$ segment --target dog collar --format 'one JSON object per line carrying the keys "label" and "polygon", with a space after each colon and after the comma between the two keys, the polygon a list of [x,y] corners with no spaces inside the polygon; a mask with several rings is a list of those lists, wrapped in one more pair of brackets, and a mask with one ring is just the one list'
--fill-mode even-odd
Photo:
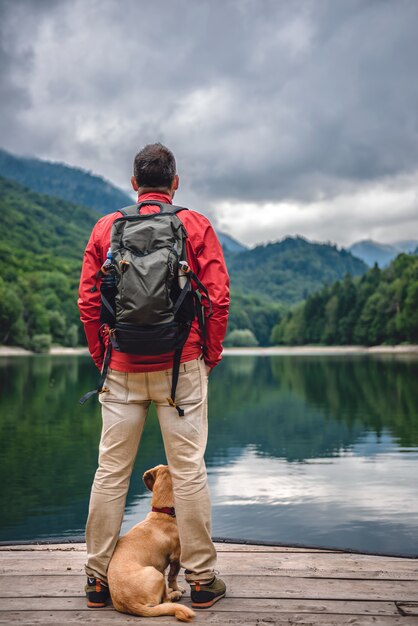
{"label": "dog collar", "polygon": [[164,507],[160,508],[152,506],[152,512],[163,513],[164,513],[171,516],[172,517],[176,517],[175,508],[173,507]]}

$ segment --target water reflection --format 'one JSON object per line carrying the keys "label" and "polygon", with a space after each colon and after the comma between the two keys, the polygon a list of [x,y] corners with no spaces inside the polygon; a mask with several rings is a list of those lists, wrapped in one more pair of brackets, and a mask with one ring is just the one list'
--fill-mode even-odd
{"label": "water reflection", "polygon": [[[214,504],[214,534],[218,536],[418,554],[418,489],[411,478],[418,470],[418,359],[407,357],[349,356],[226,357],[210,378],[210,439],[206,456]],[[96,383],[96,370],[87,357],[42,357],[0,358],[0,434],[2,445],[0,452],[0,540],[12,540],[83,534],[89,491],[97,460],[97,446],[100,434],[100,410],[95,400],[80,408],[76,400]],[[139,478],[145,469],[165,459],[156,416],[150,413],[131,483],[124,529],[141,519],[149,509],[149,498]]]}
{"label": "water reflection", "polygon": [[[409,447],[418,445],[418,389],[416,383],[418,372],[418,359],[350,356],[332,357],[228,357],[224,359],[222,370],[214,371],[211,393],[211,421],[224,421],[228,444],[236,438],[238,446],[244,442],[256,444],[259,454],[282,457],[290,461],[301,461],[311,458],[336,455],[353,445],[365,431],[375,432],[378,439],[384,428],[388,429],[399,445]],[[236,359],[243,361],[237,368]],[[217,422],[216,433],[221,425]],[[221,445],[219,437],[216,445]]]}

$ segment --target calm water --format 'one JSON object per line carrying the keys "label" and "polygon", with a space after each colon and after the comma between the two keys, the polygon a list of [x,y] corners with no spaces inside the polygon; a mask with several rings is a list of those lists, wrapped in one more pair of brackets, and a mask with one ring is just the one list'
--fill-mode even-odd
{"label": "calm water", "polygon": [[[410,356],[303,356],[243,357],[227,356],[210,378],[210,439],[206,456],[213,501],[213,536],[418,555],[418,358]],[[100,422],[99,404],[94,399],[81,408],[77,399],[96,384],[96,370],[88,357],[43,357],[0,358],[0,541],[71,537],[83,535],[91,482],[96,467]],[[157,419],[152,412],[147,422],[131,483],[123,532],[143,518],[150,508],[150,498],[140,478],[145,470],[165,460]]]}

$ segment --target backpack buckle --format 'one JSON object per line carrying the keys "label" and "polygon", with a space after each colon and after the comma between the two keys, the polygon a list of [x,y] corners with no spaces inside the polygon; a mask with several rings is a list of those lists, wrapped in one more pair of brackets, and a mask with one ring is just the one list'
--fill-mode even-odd
{"label": "backpack buckle", "polygon": [[186,261],[180,261],[179,264],[181,271],[182,271],[186,274],[190,273],[191,269],[189,265]]}

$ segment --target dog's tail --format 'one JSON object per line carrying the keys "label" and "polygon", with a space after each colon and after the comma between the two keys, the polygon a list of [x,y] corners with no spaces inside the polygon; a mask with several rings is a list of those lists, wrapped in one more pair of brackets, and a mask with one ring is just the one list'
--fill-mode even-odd
{"label": "dog's tail", "polygon": [[171,602],[164,602],[164,603],[154,606],[141,605],[136,607],[137,614],[146,617],[153,617],[165,615],[174,615],[179,620],[185,622],[189,622],[195,615],[194,611],[188,607],[184,605]]}

